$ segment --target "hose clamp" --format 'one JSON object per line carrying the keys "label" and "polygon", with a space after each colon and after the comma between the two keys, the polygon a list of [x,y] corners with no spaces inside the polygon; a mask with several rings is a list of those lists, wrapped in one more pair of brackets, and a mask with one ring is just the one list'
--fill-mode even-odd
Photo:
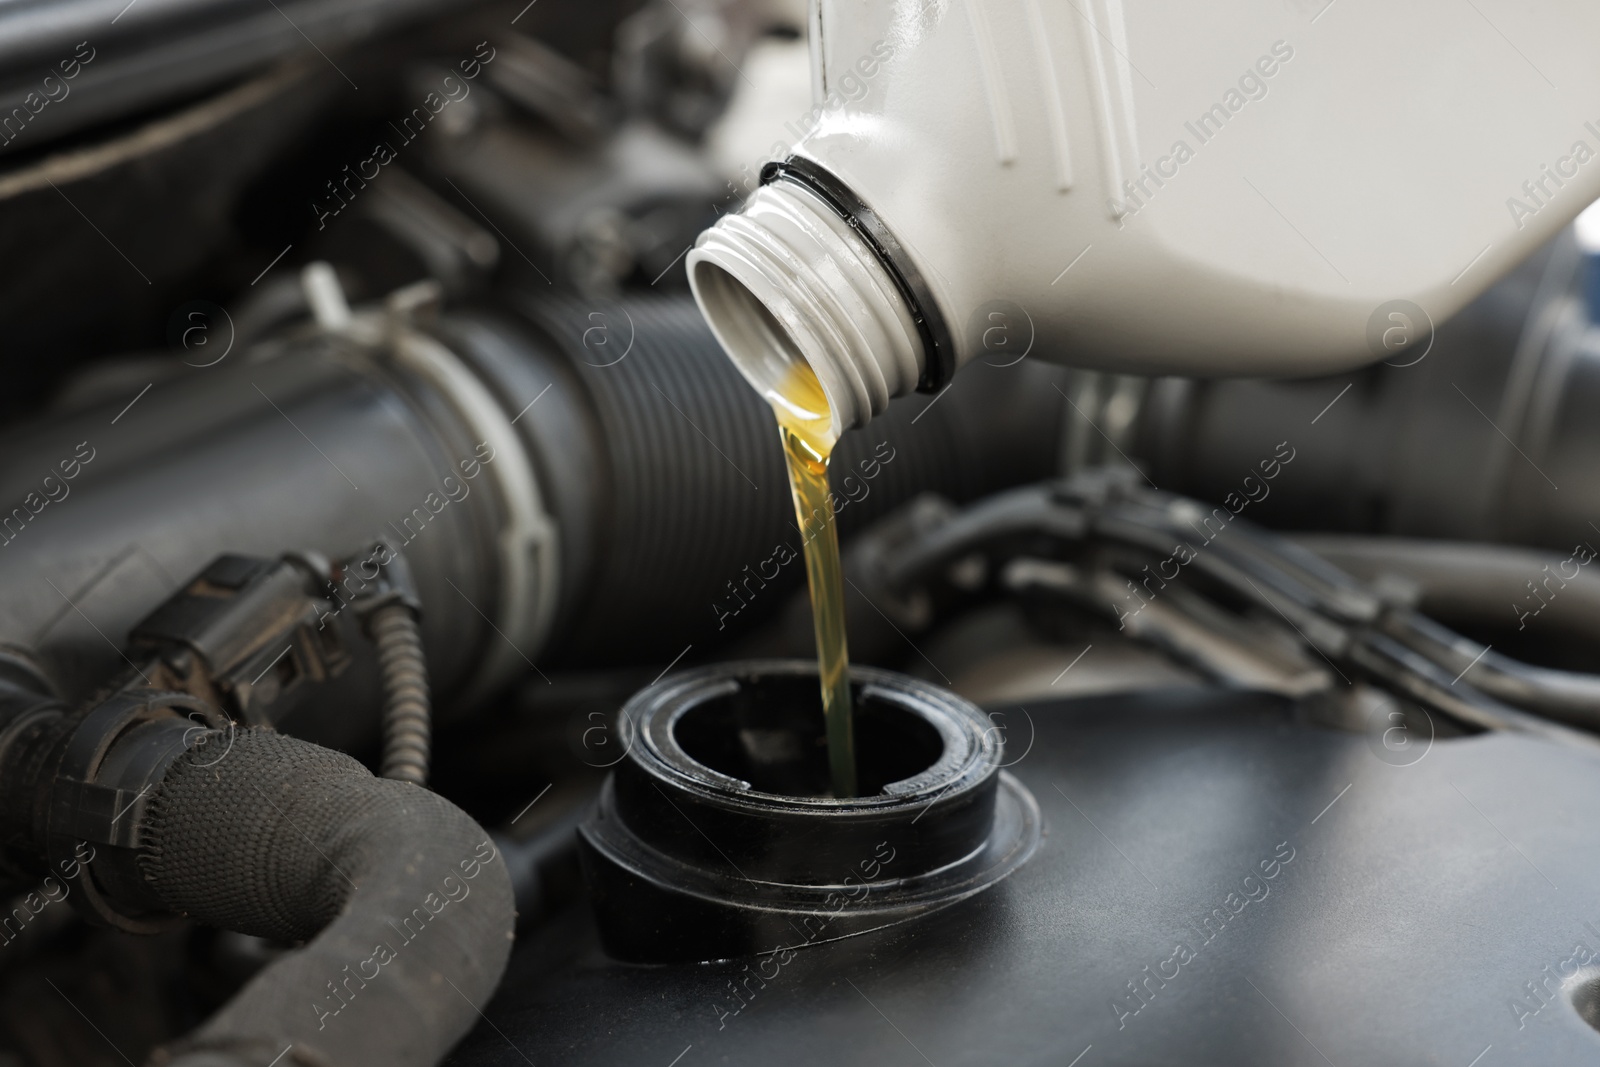
{"label": "hose clamp", "polygon": [[[46,808],[45,853],[53,870],[78,869],[79,891],[74,898],[80,910],[93,919],[126,931],[146,934],[161,929],[170,919],[128,914],[111,903],[111,896],[121,901],[140,900],[142,884],[132,860],[143,843],[140,831],[148,802],[173,761],[190,748],[196,735],[230,726],[226,718],[216,707],[187,694],[137,687],[117,692],[82,718],[65,745]],[[153,913],[160,906],[151,901]]]}
{"label": "hose clamp", "polygon": [[361,312],[344,321],[335,313],[324,328],[425,381],[450,405],[474,439],[492,447],[495,459],[490,469],[500,496],[502,520],[495,542],[498,565],[497,599],[492,612],[473,605],[503,640],[492,642],[461,701],[469,704],[490,695],[516,673],[547,642],[560,594],[561,558],[558,530],[545,505],[534,463],[511,419],[483,380],[447,346],[417,325],[425,312],[436,306],[443,292],[437,282],[423,281],[397,291],[387,298],[383,312]]}

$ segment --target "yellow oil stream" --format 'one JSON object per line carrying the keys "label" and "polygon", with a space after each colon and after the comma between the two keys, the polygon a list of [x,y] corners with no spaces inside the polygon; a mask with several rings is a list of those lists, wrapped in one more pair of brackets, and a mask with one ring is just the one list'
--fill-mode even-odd
{"label": "yellow oil stream", "polygon": [[819,382],[810,367],[797,360],[781,383],[765,395],[777,418],[802,539],[813,613],[833,796],[852,797],[858,792],[844,611],[842,570],[828,478],[828,463],[837,438],[832,429],[831,411]]}

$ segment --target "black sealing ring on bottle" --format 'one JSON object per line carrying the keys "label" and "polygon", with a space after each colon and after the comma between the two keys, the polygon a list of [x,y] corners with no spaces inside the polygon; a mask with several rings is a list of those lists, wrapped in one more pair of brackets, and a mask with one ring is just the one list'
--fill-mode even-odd
{"label": "black sealing ring on bottle", "polygon": [[760,174],[761,185],[789,179],[815,194],[862,238],[879,260],[907,304],[925,350],[926,363],[916,391],[935,394],[947,385],[956,370],[955,343],[931,290],[907,252],[874,210],[841,180],[825,168],[804,157],[793,156],[765,163]]}
{"label": "black sealing ring on bottle", "polygon": [[604,949],[616,959],[658,963],[715,960],[794,949],[880,928],[953,903],[991,886],[1026,861],[1040,841],[1040,816],[1032,795],[1002,768],[1003,748],[991,723],[975,706],[947,691],[894,672],[864,667],[851,668],[860,796],[831,797],[816,662],[772,660],[716,665],[669,678],[635,694],[620,714],[628,753],[605,783],[595,811],[580,828],[580,851]]}

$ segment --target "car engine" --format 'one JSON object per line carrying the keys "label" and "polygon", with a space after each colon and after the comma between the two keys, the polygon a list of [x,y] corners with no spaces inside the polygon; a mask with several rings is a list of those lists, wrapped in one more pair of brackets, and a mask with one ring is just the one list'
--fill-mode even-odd
{"label": "car engine", "polygon": [[[837,437],[815,528],[796,512],[772,415],[690,289],[696,243],[786,176],[835,195],[790,155],[829,117],[891,89],[889,48],[823,88],[813,61],[825,26],[803,0],[55,0],[0,3],[0,319],[0,883],[0,1067],[465,1067],[748,1064],[1113,1065],[1589,1064],[1600,1054],[1600,840],[1581,815],[1600,800],[1600,368],[1600,218],[1546,181],[1533,253],[1464,281],[1459,310],[1435,318],[1411,300],[1373,300],[1364,357],[1308,376],[1288,341],[1275,377],[1145,373],[1182,360],[1142,350],[1124,366],[1045,351],[1028,310],[997,298],[951,329],[975,355],[946,380],[931,370]],[[838,538],[850,757],[819,704],[812,538]],[[1016,1],[1124,52],[1112,0]],[[1508,69],[1547,62],[1534,29],[1487,2],[1477,12]],[[1352,11],[1293,0],[1272,14],[1298,43]],[[869,209],[850,205],[838,232],[891,257]],[[963,22],[989,0],[936,0],[914,16]],[[1289,65],[1263,94],[1237,122],[1289,99]],[[1175,189],[1119,218],[1133,228],[1184,194]],[[921,189],[930,161],[906,153],[903,183]],[[996,70],[1033,61],[989,44]],[[919,310],[908,336],[944,342]]]}

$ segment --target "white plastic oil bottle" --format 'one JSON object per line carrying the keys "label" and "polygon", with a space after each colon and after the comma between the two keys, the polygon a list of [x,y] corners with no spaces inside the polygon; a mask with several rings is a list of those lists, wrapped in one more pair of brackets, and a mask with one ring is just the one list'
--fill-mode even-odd
{"label": "white plastic oil bottle", "polygon": [[770,395],[797,362],[812,368],[828,401],[833,435],[865,422],[900,393],[936,389],[1003,332],[1007,350],[1088,367],[1140,373],[1309,375],[1389,356],[1397,333],[1446,318],[1600,195],[1600,5],[1590,0],[1410,0],[1214,0],[1186,5],[1135,0],[814,0],[810,26],[816,122],[790,157],[770,165],[743,209],[708,229],[686,261],[693,290],[713,330],[748,380]]}
{"label": "white plastic oil bottle", "polygon": [[1398,5],[1375,0],[1215,0],[1186,4],[1131,0],[813,0],[810,30],[814,108],[795,152],[768,165],[744,208],[705,231],[686,260],[691,286],[711,328],[740,370],[778,414],[807,558],[834,798],[854,797],[856,781],[841,574],[826,483],[833,443],[907,391],[942,389],[961,365],[991,350],[1125,372],[1305,375],[1383,358],[1461,306],[1600,195],[1600,5],[1591,0],[1416,0]]}

